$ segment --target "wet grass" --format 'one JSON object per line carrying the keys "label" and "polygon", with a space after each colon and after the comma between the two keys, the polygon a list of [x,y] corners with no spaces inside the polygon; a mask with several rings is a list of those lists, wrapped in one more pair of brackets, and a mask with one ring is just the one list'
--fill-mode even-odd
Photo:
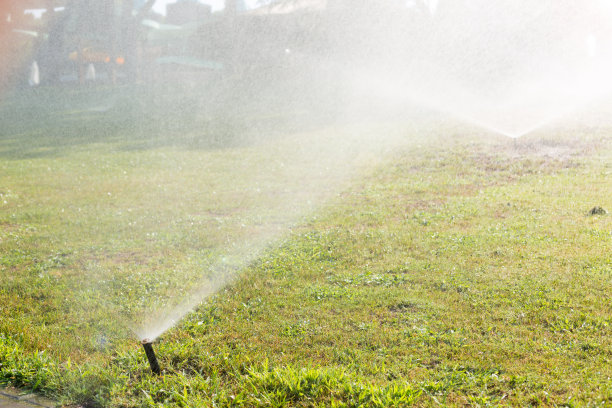
{"label": "wet grass", "polygon": [[[0,138],[0,383],[32,389],[72,406],[348,406],[607,406],[612,404],[612,312],[609,294],[612,289],[612,216],[588,213],[595,205],[611,211],[612,128],[552,128],[514,142],[458,125],[439,123],[436,128],[405,123],[392,127],[406,142],[383,160],[361,159],[361,176],[343,184],[332,180],[338,194],[326,194],[327,202],[288,228],[287,219],[278,216],[278,203],[319,178],[292,183],[295,171],[279,171],[277,156],[295,146],[290,138],[271,143],[218,143],[204,143],[214,126],[197,133],[197,147],[181,131],[161,140],[140,131],[137,144],[129,137],[135,129],[104,125],[118,112],[79,115],[80,131],[66,124],[75,113],[45,116],[45,121],[7,124]],[[131,334],[128,322],[192,288],[223,253],[223,244],[265,235],[270,223],[286,229],[241,270],[240,277],[198,307],[155,344],[164,374],[151,376],[141,347]],[[298,136],[316,139],[343,129],[323,126]],[[381,124],[370,131],[389,132]],[[49,132],[41,141],[35,134]]]}

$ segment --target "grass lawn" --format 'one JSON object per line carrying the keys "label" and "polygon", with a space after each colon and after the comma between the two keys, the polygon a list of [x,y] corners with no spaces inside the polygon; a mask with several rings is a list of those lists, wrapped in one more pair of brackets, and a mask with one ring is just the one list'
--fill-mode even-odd
{"label": "grass lawn", "polygon": [[[124,407],[158,406],[399,407],[408,406],[611,406],[612,398],[612,214],[587,214],[595,205],[612,211],[612,127],[569,124],[550,127],[516,141],[444,119],[420,115],[366,122],[330,122],[321,118],[304,128],[302,107],[292,107],[294,123],[278,113],[241,111],[240,118],[257,117],[257,121],[223,119],[184,99],[137,107],[125,100],[156,101],[143,91],[40,89],[16,95],[0,107],[0,383],[31,389],[69,405]],[[164,373],[152,376],[137,335],[154,323],[171,327],[154,344]],[[196,309],[179,322],[168,322],[192,306]]]}

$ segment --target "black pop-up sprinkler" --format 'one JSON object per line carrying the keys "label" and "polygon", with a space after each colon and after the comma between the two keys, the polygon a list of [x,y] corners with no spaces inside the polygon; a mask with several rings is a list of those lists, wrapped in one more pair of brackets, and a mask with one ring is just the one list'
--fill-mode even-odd
{"label": "black pop-up sprinkler", "polygon": [[152,346],[152,341],[148,339],[143,339],[141,343],[143,346],[152,371],[153,373],[157,375],[161,374],[161,370]]}

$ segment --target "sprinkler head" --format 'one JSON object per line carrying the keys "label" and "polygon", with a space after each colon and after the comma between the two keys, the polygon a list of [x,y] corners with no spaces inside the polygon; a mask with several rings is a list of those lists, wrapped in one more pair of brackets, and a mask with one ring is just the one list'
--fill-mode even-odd
{"label": "sprinkler head", "polygon": [[157,375],[161,374],[161,370],[152,346],[152,342],[148,339],[142,339],[141,343],[144,349],[151,368],[152,372]]}

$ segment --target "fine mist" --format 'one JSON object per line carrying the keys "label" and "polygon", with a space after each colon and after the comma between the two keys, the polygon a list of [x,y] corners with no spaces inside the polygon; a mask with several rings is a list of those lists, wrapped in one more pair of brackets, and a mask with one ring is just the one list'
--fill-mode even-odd
{"label": "fine mist", "polygon": [[[107,164],[109,180],[124,178],[130,187],[100,193],[100,200],[117,196],[107,214],[117,217],[117,231],[91,231],[88,236],[101,242],[92,250],[92,259],[120,258],[113,267],[102,261],[85,265],[84,272],[93,278],[90,284],[139,338],[156,339],[207,298],[235,280],[245,268],[346,187],[383,158],[423,137],[434,137],[436,127],[451,117],[493,133],[518,138],[604,99],[612,90],[612,6],[609,1],[540,0],[352,1],[294,0],[247,3],[227,0],[224,7],[182,1],[168,7],[165,15],[155,14],[155,2],[115,2],[115,9],[92,1],[68,2],[34,23],[18,21],[16,10],[1,10],[14,17],[3,25],[2,36],[20,39],[30,50],[1,49],[13,59],[3,65],[3,101],[17,107],[4,129],[39,134],[14,152],[30,157],[95,146],[121,154],[122,162]],[[126,307],[105,295],[123,287],[116,275],[140,282],[125,293],[134,306]],[[119,249],[125,240],[141,245],[137,280],[131,269],[136,262]],[[138,173],[129,153],[141,151],[148,173]],[[163,261],[167,252],[182,260],[171,265]]]}

